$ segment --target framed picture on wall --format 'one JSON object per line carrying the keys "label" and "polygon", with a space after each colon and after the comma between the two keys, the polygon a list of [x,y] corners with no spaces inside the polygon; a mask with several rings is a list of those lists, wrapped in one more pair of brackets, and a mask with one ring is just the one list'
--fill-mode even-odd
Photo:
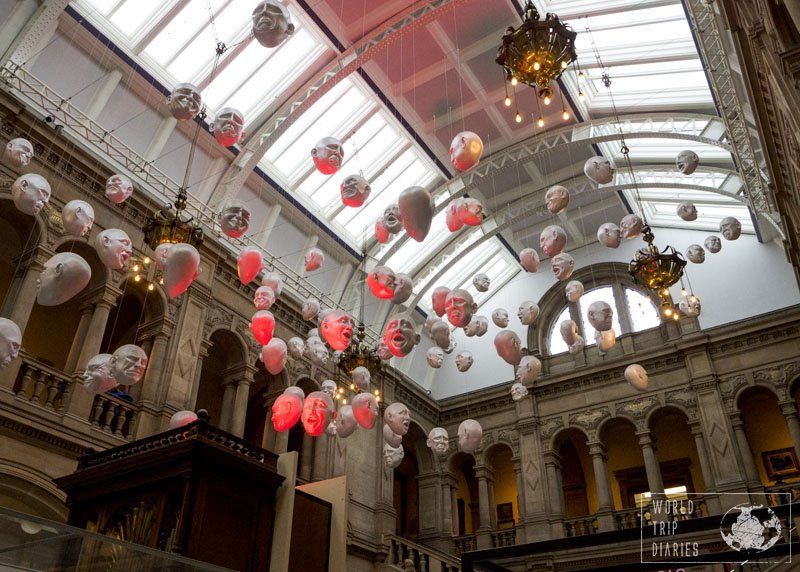
{"label": "framed picture on wall", "polygon": [[800,469],[797,456],[793,447],[786,448],[762,452],[762,459],[769,479],[779,481],[786,477],[790,477],[800,475]]}
{"label": "framed picture on wall", "polygon": [[514,523],[513,510],[513,506],[511,502],[501,503],[496,506],[497,516],[497,522],[498,526],[504,524],[510,523],[512,524]]}

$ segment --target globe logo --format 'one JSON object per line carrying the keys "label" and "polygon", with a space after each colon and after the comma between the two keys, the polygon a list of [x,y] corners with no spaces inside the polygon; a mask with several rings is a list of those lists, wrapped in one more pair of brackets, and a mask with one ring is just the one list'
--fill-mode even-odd
{"label": "globe logo", "polygon": [[720,530],[723,539],[729,547],[737,551],[763,552],[773,546],[781,536],[781,525],[778,517],[770,508],[760,505],[752,505],[743,503],[734,506],[727,511],[721,521]]}

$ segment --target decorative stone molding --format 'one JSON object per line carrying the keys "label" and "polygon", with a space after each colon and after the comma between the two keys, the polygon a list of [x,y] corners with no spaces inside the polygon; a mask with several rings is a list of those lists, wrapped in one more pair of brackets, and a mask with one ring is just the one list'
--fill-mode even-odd
{"label": "decorative stone molding", "polygon": [[249,357],[248,359],[249,363],[252,363],[259,358],[262,346],[253,337],[249,329],[249,325],[247,321],[241,319],[237,321],[235,328],[245,342],[248,348]]}
{"label": "decorative stone molding", "polygon": [[399,401],[405,404],[414,411],[418,412],[431,422],[435,422],[439,418],[438,411],[430,404],[425,402],[412,394],[410,390],[401,384],[396,384],[394,397],[395,401]]}
{"label": "decorative stone molding", "polygon": [[610,412],[606,407],[596,409],[583,411],[574,413],[569,416],[570,424],[579,426],[585,429],[596,429],[600,422],[602,420],[610,416]]}
{"label": "decorative stone molding", "polygon": [[749,384],[744,374],[736,375],[721,379],[719,385],[720,391],[722,395],[726,400],[731,400],[741,387]]}
{"label": "decorative stone molding", "polygon": [[213,302],[208,308],[206,315],[206,319],[204,323],[203,332],[204,337],[208,338],[212,332],[217,326],[222,325],[229,329],[233,326],[235,314],[227,308]]}
{"label": "decorative stone molding", "polygon": [[709,355],[713,356],[726,353],[732,353],[744,351],[749,351],[755,347],[774,344],[777,341],[796,338],[800,332],[797,326],[793,325],[787,325],[789,326],[779,327],[730,340],[710,344],[708,351]]}
{"label": "decorative stone molding", "polygon": [[644,397],[618,404],[616,408],[617,412],[626,414],[636,419],[643,419],[649,411],[659,406],[660,405],[658,399],[652,396]]}
{"label": "decorative stone molding", "polygon": [[786,391],[788,382],[794,378],[800,370],[800,366],[798,361],[795,361],[783,364],[760,369],[754,372],[753,378],[756,383],[761,383],[774,386],[778,390]]}
{"label": "decorative stone molding", "polygon": [[177,298],[168,298],[168,315],[173,321],[177,321],[179,312],[182,305],[184,297],[179,295]]}
{"label": "decorative stone molding", "polygon": [[665,404],[668,405],[672,404],[680,406],[688,412],[690,421],[697,419],[697,401],[696,396],[691,393],[686,387],[678,390],[667,392],[665,399]]}
{"label": "decorative stone molding", "polygon": [[562,417],[555,417],[546,420],[542,422],[541,429],[541,439],[549,441],[556,431],[564,427],[564,423]]}

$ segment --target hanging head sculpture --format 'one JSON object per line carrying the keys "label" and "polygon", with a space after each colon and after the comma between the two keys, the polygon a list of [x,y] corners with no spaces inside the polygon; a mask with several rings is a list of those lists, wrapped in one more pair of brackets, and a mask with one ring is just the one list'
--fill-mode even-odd
{"label": "hanging head sculpture", "polygon": [[254,304],[257,310],[269,310],[276,300],[276,296],[274,290],[268,286],[261,286],[256,289],[254,297]]}
{"label": "hanging head sculpture", "polygon": [[557,214],[566,209],[569,203],[570,196],[567,188],[560,185],[556,185],[549,188],[545,196],[545,203],[548,210],[551,214]]}
{"label": "hanging head sculpture", "polygon": [[509,364],[515,366],[519,364],[522,358],[521,349],[521,342],[516,333],[510,330],[503,330],[494,337],[494,344],[498,355]]}
{"label": "hanging head sculpture", "polygon": [[23,213],[30,215],[37,215],[46,204],[48,204],[51,194],[51,188],[47,180],[38,174],[30,173],[21,176],[15,180],[11,187],[12,198],[16,208]]}
{"label": "hanging head sculpture", "polygon": [[253,247],[245,247],[240,252],[237,258],[237,273],[242,284],[249,284],[263,268],[263,256],[260,249]]}
{"label": "hanging head sculpture", "polygon": [[300,418],[303,408],[304,399],[295,393],[285,392],[277,397],[272,407],[272,421],[274,429],[280,432],[288,430],[296,424]]}
{"label": "hanging head sculpture", "polygon": [[453,350],[453,344],[450,332],[450,327],[444,320],[438,319],[431,325],[430,337],[437,346],[447,353]]}
{"label": "hanging head sculpture", "polygon": [[387,231],[392,234],[398,233],[403,227],[399,208],[398,204],[394,203],[385,208],[383,216],[383,223]]}
{"label": "hanging head sculpture", "polygon": [[377,298],[383,300],[391,299],[394,295],[396,286],[396,276],[393,270],[385,266],[376,266],[366,274],[366,283],[372,294]]}
{"label": "hanging head sculpture", "polygon": [[525,248],[519,252],[520,263],[527,272],[533,273],[538,272],[540,265],[540,259],[538,253],[532,248]]}
{"label": "hanging head sculpture", "polygon": [[402,273],[397,273],[395,276],[395,286],[394,293],[390,299],[392,303],[398,305],[406,302],[411,295],[413,291],[414,284],[412,279],[408,274]]}
{"label": "hanging head sculpture", "polygon": [[721,233],[725,239],[730,241],[737,240],[741,234],[741,229],[742,229],[740,221],[734,217],[725,217],[720,222],[719,228]]}
{"label": "hanging head sculpture", "polygon": [[426,356],[426,360],[430,367],[437,369],[441,367],[443,362],[444,357],[444,353],[443,349],[437,346],[433,346],[428,349]]}
{"label": "hanging head sculpture", "polygon": [[433,199],[428,191],[422,187],[415,186],[406,189],[402,191],[398,199],[398,204],[400,219],[403,227],[411,238],[418,242],[422,242],[427,236],[430,230],[435,207]]}
{"label": "hanging head sculpture", "polygon": [[278,46],[294,33],[295,27],[291,20],[289,11],[279,0],[265,0],[256,5],[252,13],[252,33],[256,40],[263,46],[269,48],[274,48]]}
{"label": "hanging head sculpture", "polygon": [[93,356],[88,362],[81,378],[84,388],[88,393],[93,394],[104,393],[118,386],[118,384],[112,375],[110,362],[113,355],[106,353]]}
{"label": "hanging head sculpture", "polygon": [[561,252],[564,248],[567,241],[567,237],[565,232],[560,226],[554,225],[550,225],[543,230],[540,235],[540,248],[546,255],[551,257]]}
{"label": "hanging head sculpture", "polygon": [[476,133],[469,131],[465,131],[457,134],[453,140],[450,147],[450,154],[451,162],[456,169],[463,172],[478,164],[482,155],[484,147],[481,139]]}
{"label": "hanging head sculpture", "polygon": [[173,89],[167,100],[171,115],[180,121],[188,121],[193,119],[199,114],[202,107],[202,98],[200,92],[196,86],[190,83],[178,83]]}
{"label": "hanging head sculpture", "polygon": [[163,272],[164,288],[168,296],[172,298],[178,296],[187,290],[191,284],[198,276],[200,272],[200,265],[201,261],[199,252],[193,245],[184,243],[173,244],[167,253]]}
{"label": "hanging head sculpture", "polygon": [[558,280],[563,281],[568,280],[572,275],[575,266],[575,262],[572,256],[565,252],[561,252],[552,257],[551,264],[553,273]]}
{"label": "hanging head sculpture", "polygon": [[311,151],[311,155],[315,166],[319,172],[326,175],[330,175],[336,173],[342,165],[344,154],[343,146],[341,141],[333,137],[325,137],[317,142],[315,146]]}
{"label": "hanging head sculpture", "polygon": [[356,208],[361,207],[367,200],[371,192],[371,188],[367,180],[360,175],[350,175],[343,180],[340,186],[341,201],[346,206]]}
{"label": "hanging head sculpture", "polygon": [[426,444],[436,455],[441,456],[446,455],[449,449],[449,437],[446,429],[439,427],[435,427],[429,432]]}
{"label": "hanging head sculpture", "polygon": [[366,429],[372,429],[378,417],[378,405],[376,397],[372,393],[364,392],[356,395],[352,400],[353,415],[359,425]]}
{"label": "hanging head sculpture", "polygon": [[608,248],[618,248],[621,242],[621,232],[619,226],[610,222],[605,222],[598,228],[597,235],[598,241],[604,246]]}
{"label": "hanging head sculpture", "polygon": [[642,232],[644,224],[642,218],[635,214],[628,214],[622,218],[619,226],[621,231],[622,237],[626,239],[632,239],[638,237]]}
{"label": "hanging head sculpture", "polygon": [[320,335],[328,344],[332,349],[341,351],[349,347],[353,332],[354,324],[353,318],[350,314],[340,310],[330,310],[325,315],[320,324]]}
{"label": "hanging head sculpture", "polygon": [[601,156],[596,156],[587,160],[584,165],[584,174],[591,180],[597,184],[608,184],[613,180],[614,170],[608,160]]}
{"label": "hanging head sculpture", "polygon": [[693,203],[688,201],[684,201],[679,204],[676,210],[677,214],[682,220],[691,222],[697,219],[698,215],[696,207]]}
{"label": "hanging head sculpture", "polygon": [[437,316],[440,317],[444,316],[446,299],[450,292],[450,289],[444,286],[437,286],[432,293],[432,307]]}
{"label": "hanging head sculpture", "polygon": [[404,404],[399,402],[389,404],[384,413],[384,421],[396,435],[405,436],[408,432],[410,427],[411,417],[408,407]]}
{"label": "hanging head sculpture", "polygon": [[218,110],[216,117],[210,128],[219,144],[225,147],[230,147],[239,143],[245,135],[244,127],[245,122],[243,113],[236,109],[231,107],[224,107]]}
{"label": "hanging head sculpture", "polygon": [[455,232],[463,228],[464,224],[458,216],[458,212],[463,198],[456,198],[451,200],[446,209],[445,219],[447,228],[451,232]]}
{"label": "hanging head sculpture", "polygon": [[713,254],[718,253],[721,249],[721,242],[720,238],[714,235],[710,235],[705,239],[704,244],[705,249],[709,252]]}
{"label": "hanging head sculpture", "polygon": [[132,242],[129,236],[123,231],[119,229],[108,229],[99,233],[95,240],[95,249],[102,263],[107,267],[113,270],[116,270],[124,268],[132,254]]}
{"label": "hanging head sculpture", "polygon": [[68,252],[56,254],[45,262],[44,268],[37,281],[37,303],[44,306],[53,306],[62,304],[72,298],[87,286],[91,278],[91,269],[87,261],[77,254]]}
{"label": "hanging head sculpture", "polygon": [[315,437],[321,435],[330,422],[333,413],[334,407],[333,401],[329,395],[322,391],[316,391],[309,394],[304,401],[301,417],[301,421],[305,430],[310,436]]}
{"label": "hanging head sculpture", "polygon": [[21,332],[16,323],[6,318],[0,318],[0,369],[7,367],[18,355],[21,344],[22,337]]}
{"label": "hanging head sculpture", "polygon": [[113,174],[107,181],[105,189],[105,196],[112,202],[116,204],[120,204],[129,198],[133,192],[133,185],[129,178],[122,174]]}
{"label": "hanging head sculpture", "polygon": [[420,340],[420,336],[416,331],[416,326],[410,314],[403,312],[391,316],[387,324],[384,335],[383,340],[392,354],[397,357],[403,357],[409,354]]}
{"label": "hanging head sculpture", "polygon": [[65,231],[72,236],[81,237],[87,235],[90,231],[94,223],[95,215],[93,208],[89,203],[81,200],[71,200],[65,204],[62,210],[62,220]]}
{"label": "hanging head sculpture", "polygon": [[266,369],[271,375],[278,375],[285,367],[287,360],[287,354],[288,348],[286,342],[279,338],[273,337],[268,344],[261,348],[260,358]]}
{"label": "hanging head sculpture", "polygon": [[26,139],[22,138],[16,138],[9,141],[5,148],[4,159],[10,164],[17,168],[26,167],[29,165],[34,155],[34,151],[32,143]]}
{"label": "hanging head sculpture", "polygon": [[473,453],[478,447],[480,445],[483,433],[481,425],[478,421],[472,419],[468,419],[461,422],[458,429],[458,438],[460,450],[466,453]]}
{"label": "hanging head sculpture", "polygon": [[148,357],[142,348],[133,344],[127,344],[118,348],[112,355],[110,362],[112,376],[118,384],[128,386],[139,382],[143,377],[147,367]]}
{"label": "hanging head sculpture", "polygon": [[223,233],[232,238],[240,238],[248,231],[251,215],[249,208],[241,201],[235,199],[226,202],[220,214],[220,227]]}
{"label": "hanging head sculpture", "polygon": [[699,164],[699,157],[694,151],[688,150],[684,150],[679,153],[676,159],[676,166],[681,173],[685,175],[691,175],[695,171]]}
{"label": "hanging head sculpture", "polygon": [[483,316],[473,315],[473,316],[468,325],[464,329],[465,334],[467,337],[471,337],[475,336],[480,337],[484,335],[488,330],[488,319]]}
{"label": "hanging head sculpture", "polygon": [[445,300],[445,312],[450,323],[454,326],[462,328],[468,325],[473,315],[477,310],[477,305],[474,301],[472,296],[467,290],[461,289],[455,289],[448,293]]}
{"label": "hanging head sculpture", "polygon": [[492,313],[492,320],[495,325],[499,327],[504,328],[508,326],[509,319],[507,310],[500,308],[496,308]]}
{"label": "hanging head sculpture", "polygon": [[311,272],[320,268],[324,262],[325,258],[323,251],[318,248],[311,248],[304,255],[305,272]]}

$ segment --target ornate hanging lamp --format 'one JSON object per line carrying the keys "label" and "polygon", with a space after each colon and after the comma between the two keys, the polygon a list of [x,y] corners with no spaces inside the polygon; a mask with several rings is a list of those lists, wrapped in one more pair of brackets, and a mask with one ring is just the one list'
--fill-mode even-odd
{"label": "ornate hanging lamp", "polygon": [[668,245],[662,252],[653,242],[654,236],[649,226],[645,225],[642,230],[642,238],[647,243],[647,247],[638,250],[629,265],[629,272],[636,283],[657,293],[663,315],[668,318],[678,319],[679,315],[674,306],[669,287],[675,284],[682,278],[686,261],[681,254],[676,251],[674,247]]}

